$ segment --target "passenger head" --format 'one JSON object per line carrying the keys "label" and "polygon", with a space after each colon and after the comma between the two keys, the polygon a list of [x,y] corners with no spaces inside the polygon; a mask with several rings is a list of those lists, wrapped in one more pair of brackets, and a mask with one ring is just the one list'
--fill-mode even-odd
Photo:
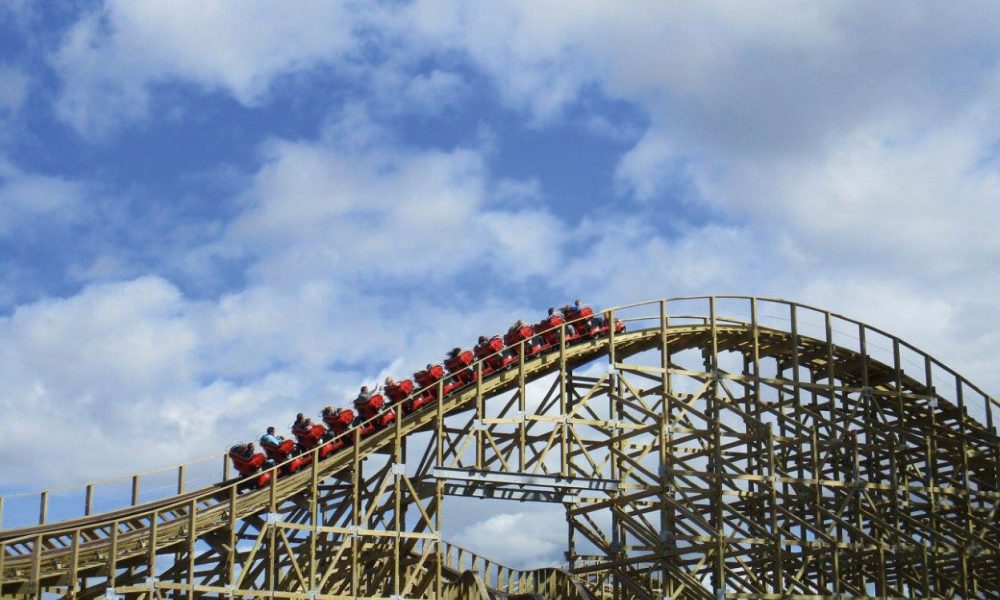
{"label": "passenger head", "polygon": [[391,376],[387,376],[384,381],[384,385],[388,386],[394,384],[394,378]]}
{"label": "passenger head", "polygon": [[551,316],[555,313],[555,308],[553,307],[549,307],[548,310],[548,315]]}
{"label": "passenger head", "polygon": [[296,420],[297,422],[301,422],[304,418],[304,414],[300,412],[296,414]]}
{"label": "passenger head", "polygon": [[328,405],[322,409],[322,413],[323,415],[327,415],[333,412],[333,407]]}
{"label": "passenger head", "polygon": [[581,301],[580,299],[576,299],[574,304],[576,308],[580,308],[581,306]]}
{"label": "passenger head", "polygon": [[267,433],[273,435],[275,432],[275,427],[273,426],[269,426],[266,431]]}
{"label": "passenger head", "polygon": [[478,343],[482,344],[488,341],[488,339],[485,335],[481,335],[478,339]]}
{"label": "passenger head", "polygon": [[248,452],[252,453],[254,450],[254,446],[253,442],[248,442],[246,446]]}
{"label": "passenger head", "polygon": [[368,393],[369,389],[367,385],[363,385],[360,390],[362,394],[363,393]]}

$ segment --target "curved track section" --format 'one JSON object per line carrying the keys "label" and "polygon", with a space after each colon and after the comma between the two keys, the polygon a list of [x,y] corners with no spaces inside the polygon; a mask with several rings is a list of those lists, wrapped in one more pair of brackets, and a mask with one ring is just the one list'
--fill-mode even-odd
{"label": "curved track section", "polygon": [[[547,597],[665,598],[990,597],[1000,595],[1000,440],[992,423],[997,402],[936,360],[884,332],[827,312],[783,301],[738,297],[663,299],[605,312],[628,322],[629,332],[556,348],[446,395],[437,387],[437,401],[365,439],[354,429],[350,446],[259,491],[235,480],[167,499],[71,521],[0,532],[0,591],[4,595],[94,597],[224,596],[302,598],[438,598],[541,594]],[[466,567],[449,561],[450,546],[441,539],[446,500],[450,495],[560,503],[566,511],[568,571],[519,572],[481,560]]]}

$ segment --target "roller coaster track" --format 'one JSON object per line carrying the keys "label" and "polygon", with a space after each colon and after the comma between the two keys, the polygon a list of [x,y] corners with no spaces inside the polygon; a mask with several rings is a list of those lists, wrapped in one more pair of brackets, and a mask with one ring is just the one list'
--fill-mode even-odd
{"label": "roller coaster track", "polygon": [[[1000,597],[1000,440],[993,422],[997,401],[932,357],[878,329],[819,309],[779,300],[742,297],[701,297],[659,300],[607,310],[606,316],[628,322],[629,331],[559,347],[488,376],[476,362],[477,382],[447,395],[439,382],[436,402],[367,437],[350,430],[351,445],[260,490],[236,479],[149,502],[86,516],[51,523],[23,527],[0,531],[0,597],[274,597],[295,599],[551,597],[556,598],[824,598]],[[445,499],[451,496],[554,502],[566,507],[567,566],[522,572],[473,555],[441,540]]]}

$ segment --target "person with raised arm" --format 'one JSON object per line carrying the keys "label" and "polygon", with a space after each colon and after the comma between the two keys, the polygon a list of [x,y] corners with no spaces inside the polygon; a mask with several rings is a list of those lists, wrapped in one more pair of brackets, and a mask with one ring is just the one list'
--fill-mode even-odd
{"label": "person with raised arm", "polygon": [[359,393],[355,400],[355,404],[363,404],[368,402],[374,393],[369,388],[367,385],[362,385],[360,389]]}

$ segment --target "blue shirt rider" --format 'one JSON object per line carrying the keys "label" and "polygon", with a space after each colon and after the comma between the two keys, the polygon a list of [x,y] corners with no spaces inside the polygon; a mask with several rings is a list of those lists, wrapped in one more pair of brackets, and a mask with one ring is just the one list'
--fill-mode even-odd
{"label": "blue shirt rider", "polygon": [[265,434],[260,438],[260,443],[263,445],[267,445],[276,447],[279,446],[285,437],[276,435],[274,426],[267,427],[267,429]]}

